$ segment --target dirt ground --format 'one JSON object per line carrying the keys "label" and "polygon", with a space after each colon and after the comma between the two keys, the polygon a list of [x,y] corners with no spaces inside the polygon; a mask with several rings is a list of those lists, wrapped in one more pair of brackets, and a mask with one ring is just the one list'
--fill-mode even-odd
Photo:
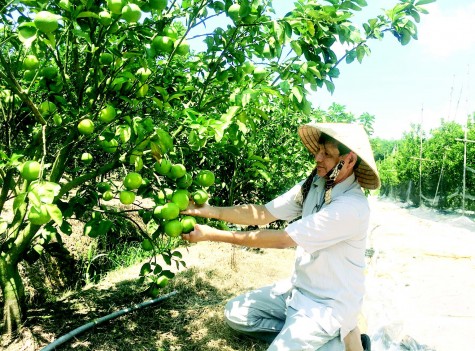
{"label": "dirt ground", "polygon": [[372,337],[375,350],[385,350],[384,341],[390,339],[397,341],[406,338],[413,351],[432,349],[439,351],[469,351],[474,349],[475,334],[475,222],[459,214],[442,215],[432,210],[406,207],[402,204],[371,198],[372,214],[368,247],[373,248],[374,253],[368,264],[367,292],[364,311],[368,332]]}

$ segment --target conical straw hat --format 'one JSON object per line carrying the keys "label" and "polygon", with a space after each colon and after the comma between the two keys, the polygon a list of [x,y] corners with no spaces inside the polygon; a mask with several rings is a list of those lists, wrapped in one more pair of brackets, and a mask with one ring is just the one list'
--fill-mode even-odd
{"label": "conical straw hat", "polygon": [[349,148],[361,158],[361,162],[354,172],[359,184],[364,188],[371,190],[378,189],[381,185],[379,176],[368,136],[363,126],[358,124],[340,123],[310,123],[299,127],[298,133],[305,147],[315,156],[318,151],[318,141],[322,132],[332,137]]}

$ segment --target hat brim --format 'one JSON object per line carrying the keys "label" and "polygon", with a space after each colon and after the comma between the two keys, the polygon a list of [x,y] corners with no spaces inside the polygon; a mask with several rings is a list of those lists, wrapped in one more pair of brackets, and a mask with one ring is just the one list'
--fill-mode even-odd
{"label": "hat brim", "polygon": [[361,161],[358,167],[354,171],[356,177],[360,185],[364,188],[371,190],[378,189],[381,185],[380,179],[367,133],[362,125],[345,123],[311,123],[299,127],[298,133],[304,145],[313,155],[317,155],[318,151],[318,140],[323,132],[346,146],[360,157]]}

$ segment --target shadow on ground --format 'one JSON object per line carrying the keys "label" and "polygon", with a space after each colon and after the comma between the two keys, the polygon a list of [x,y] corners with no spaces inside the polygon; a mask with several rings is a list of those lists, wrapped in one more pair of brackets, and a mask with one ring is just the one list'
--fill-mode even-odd
{"label": "shadow on ground", "polygon": [[[266,350],[266,345],[256,341],[240,338],[227,327],[223,318],[223,309],[227,300],[232,297],[232,293],[212,285],[214,271],[199,271],[189,269],[178,274],[171,284],[163,290],[163,294],[177,290],[177,294],[155,305],[129,313],[94,327],[58,346],[55,350],[108,350],[148,350],[152,351],[179,350],[185,351],[196,350]],[[40,350],[51,342],[73,330],[98,318],[142,302],[148,299],[134,280],[125,280],[106,288],[95,286],[72,295],[62,300],[30,308],[28,318],[25,326],[34,342],[28,342],[35,346],[24,350]]]}

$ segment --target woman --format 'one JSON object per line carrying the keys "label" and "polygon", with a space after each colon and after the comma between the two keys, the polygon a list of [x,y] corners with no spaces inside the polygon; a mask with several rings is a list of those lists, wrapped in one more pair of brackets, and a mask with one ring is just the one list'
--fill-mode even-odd
{"label": "woman", "polygon": [[201,206],[192,205],[183,213],[245,225],[266,225],[278,219],[290,222],[283,230],[262,229],[247,231],[224,231],[204,225],[196,225],[192,232],[183,235],[183,239],[191,242],[216,241],[251,247],[268,248],[281,248],[296,247],[295,271],[288,280],[246,293],[228,302],[225,312],[227,323],[235,330],[269,341],[268,351],[289,350],[346,350],[357,351],[370,349],[368,336],[361,338],[357,326],[357,317],[360,311],[364,295],[364,276],[366,237],[369,221],[369,205],[362,188],[376,189],[381,185],[368,137],[362,126],[353,124],[335,123],[312,123],[300,127],[298,133],[304,145],[315,157],[316,167],[310,176],[282,195],[264,205],[247,204],[227,207]]}

